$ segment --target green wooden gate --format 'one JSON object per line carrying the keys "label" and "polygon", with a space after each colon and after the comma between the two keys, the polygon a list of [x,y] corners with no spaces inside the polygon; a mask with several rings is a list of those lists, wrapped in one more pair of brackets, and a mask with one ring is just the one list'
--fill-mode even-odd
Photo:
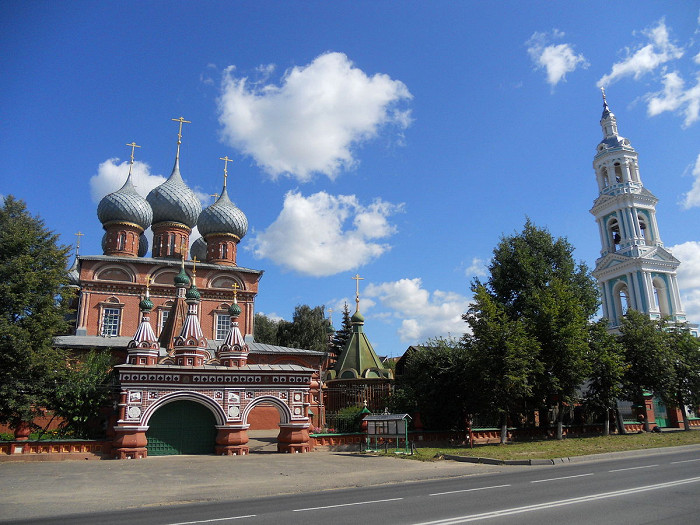
{"label": "green wooden gate", "polygon": [[177,401],[165,405],[158,409],[149,420],[149,429],[146,434],[148,441],[147,448],[149,456],[178,455],[213,454],[214,450],[216,434],[216,421],[214,415],[207,407],[192,401]]}
{"label": "green wooden gate", "polygon": [[654,396],[653,401],[653,405],[656,423],[657,426],[662,427],[668,427],[668,419],[666,406],[660,398]]}

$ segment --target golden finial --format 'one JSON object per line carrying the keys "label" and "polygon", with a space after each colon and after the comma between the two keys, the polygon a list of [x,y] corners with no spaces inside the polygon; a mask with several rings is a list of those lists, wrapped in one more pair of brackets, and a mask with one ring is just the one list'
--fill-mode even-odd
{"label": "golden finial", "polygon": [[234,160],[227,157],[229,156],[225,156],[225,157],[219,159],[225,161],[224,170],[224,188],[226,188],[227,184],[227,166],[228,162],[232,162]]}
{"label": "golden finial", "polygon": [[146,298],[149,298],[150,292],[150,287],[153,281],[153,276],[148,276],[146,279]]}
{"label": "golden finial", "polygon": [[604,105],[607,105],[606,97],[605,88],[603,85],[600,89],[601,89],[603,99],[604,103]]}
{"label": "golden finial", "polygon": [[237,292],[240,287],[237,282],[234,282],[231,286],[234,290],[234,303],[237,304]]}
{"label": "golden finial", "polygon": [[219,194],[217,193],[213,194],[211,194],[208,196],[215,198],[213,199],[218,200],[219,196]]}
{"label": "golden finial", "polygon": [[192,268],[193,277],[196,277],[196,264],[198,261],[197,257],[196,256],[192,258],[193,264],[193,270]]}
{"label": "golden finial", "polygon": [[191,123],[191,121],[187,121],[181,116],[182,117],[170,119],[173,121],[179,122],[178,140],[177,145],[177,151],[176,158],[180,159],[179,158],[180,149],[182,134],[182,127],[183,123]]}
{"label": "golden finial", "polygon": [[355,274],[357,275],[351,278],[356,281],[356,311],[359,312],[359,280],[364,280],[364,278],[360,277],[359,274]]}
{"label": "golden finial", "polygon": [[85,235],[81,232],[79,231],[74,235],[77,237],[75,254],[76,258],[77,258],[79,254],[79,249],[80,247],[81,237]]}
{"label": "golden finial", "polygon": [[334,310],[332,308],[328,308],[327,311],[329,315],[328,319],[329,319],[330,324],[332,325],[332,314]]}
{"label": "golden finial", "polygon": [[180,245],[182,261],[183,261],[183,268],[184,266],[184,262],[186,255],[185,243],[185,239],[184,236],[181,240]]}

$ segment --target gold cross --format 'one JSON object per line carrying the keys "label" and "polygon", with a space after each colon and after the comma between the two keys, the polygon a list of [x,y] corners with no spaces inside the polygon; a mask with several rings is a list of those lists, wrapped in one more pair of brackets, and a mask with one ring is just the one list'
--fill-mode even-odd
{"label": "gold cross", "polygon": [[79,252],[81,237],[85,235],[79,231],[75,234],[77,238],[76,247],[76,257],[78,256]]}
{"label": "gold cross", "polygon": [[226,187],[227,183],[227,166],[228,162],[232,162],[234,160],[227,157],[229,156],[225,156],[225,157],[219,159],[225,161],[224,172],[224,187]]}
{"label": "gold cross", "polygon": [[180,147],[181,143],[182,133],[182,127],[183,123],[191,123],[191,121],[187,121],[181,116],[182,117],[170,119],[173,121],[179,122],[178,140],[177,147],[177,158],[179,158]]}
{"label": "gold cross", "polygon": [[150,287],[153,282],[154,279],[153,276],[148,276],[146,280],[146,288],[147,292],[149,291]]}
{"label": "gold cross", "polygon": [[180,246],[182,259],[183,263],[184,263],[185,258],[186,254],[185,245],[185,240],[184,236],[181,240]]}
{"label": "gold cross", "polygon": [[193,267],[192,274],[193,272],[193,277],[196,277],[196,264],[198,261],[197,257],[196,256],[192,258],[193,263]]}
{"label": "gold cross", "polygon": [[332,325],[332,314],[334,310],[332,308],[328,308],[327,313],[328,311],[329,316],[329,320],[331,325]]}
{"label": "gold cross", "polygon": [[133,140],[132,143],[130,143],[126,144],[126,145],[131,147],[131,151],[130,162],[132,165],[134,162],[134,154],[135,148],[139,148],[142,146],[137,145]]}
{"label": "gold cross", "polygon": [[234,282],[231,286],[234,290],[234,302],[238,303],[237,302],[237,291],[240,287],[237,282]]}
{"label": "gold cross", "polygon": [[602,93],[604,104],[608,105],[607,104],[605,90],[605,89],[606,88],[602,87],[600,88]]}
{"label": "gold cross", "polygon": [[213,194],[210,194],[210,197],[213,197],[216,201],[219,197],[219,194],[217,193]]}
{"label": "gold cross", "polygon": [[359,280],[364,280],[364,278],[361,278],[358,273],[357,275],[351,278],[356,281],[356,311],[359,312]]}

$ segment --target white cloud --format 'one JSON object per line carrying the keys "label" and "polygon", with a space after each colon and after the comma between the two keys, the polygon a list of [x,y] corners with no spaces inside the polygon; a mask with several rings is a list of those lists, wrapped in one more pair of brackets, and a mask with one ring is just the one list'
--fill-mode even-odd
{"label": "white cloud", "polygon": [[465,273],[466,277],[484,277],[488,275],[487,268],[487,261],[483,259],[476,257],[472,259],[470,266],[466,268]]}
{"label": "white cloud", "polygon": [[683,126],[688,127],[693,123],[700,119],[700,75],[697,76],[697,83],[686,90],[684,81],[678,72],[674,71],[663,76],[663,88],[660,92],[647,94],[646,98],[648,101],[648,112],[649,116],[655,116],[666,111],[678,111],[683,114],[685,118]]}
{"label": "white cloud", "polygon": [[700,207],[700,155],[698,155],[693,169],[692,170],[692,174],[695,178],[691,190],[685,194],[682,204],[686,210],[692,207]]}
{"label": "white cloud", "polygon": [[329,52],[318,57],[308,65],[287,70],[278,85],[265,82],[275,69],[273,65],[261,66],[257,72],[264,79],[252,82],[247,77],[237,77],[233,65],[225,70],[222,82],[222,92],[218,102],[223,138],[232,146],[249,155],[271,176],[290,175],[302,182],[309,181],[316,172],[334,179],[342,169],[351,169],[357,162],[354,151],[359,144],[377,136],[382,126],[393,125],[401,131],[410,125],[410,110],[400,109],[400,103],[413,98],[404,84],[384,74],[369,76],[359,69],[344,54]]}
{"label": "white cloud", "polygon": [[[126,180],[129,170],[129,161],[124,161],[120,163],[118,158],[110,158],[99,165],[97,174],[93,175],[89,181],[92,200],[97,203],[106,195],[115,191],[122,187]],[[144,197],[155,187],[165,182],[166,178],[161,175],[155,175],[150,173],[150,166],[146,163],[135,160],[132,170],[132,179],[137,192]]]}
{"label": "white cloud", "polygon": [[444,336],[461,337],[468,327],[461,317],[467,310],[469,305],[469,300],[465,297],[456,293],[437,290],[430,292],[422,287],[422,279],[414,278],[376,284],[370,284],[366,287],[363,296],[377,298],[383,306],[392,310],[394,317],[402,320],[398,334],[401,341],[412,343],[423,342],[430,338]]}
{"label": "white cloud", "polygon": [[661,19],[655,27],[642,31],[642,34],[648,38],[648,43],[638,48],[633,53],[628,47],[626,51],[626,58],[612,65],[611,72],[603,76],[598,82],[599,87],[607,86],[624,77],[631,76],[638,79],[645,74],[653,71],[660,66],[672,60],[682,57],[685,50],[671,43],[664,19]]}
{"label": "white cloud", "polygon": [[681,261],[677,274],[678,283],[680,291],[682,305],[687,315],[688,321],[692,323],[698,323],[700,320],[700,242],[694,241],[689,241],[669,248],[674,256]]}
{"label": "white cloud", "polygon": [[367,206],[362,205],[354,195],[331,195],[321,192],[305,197],[299,193],[291,191],[286,194],[282,210],[276,220],[265,230],[256,234],[249,246],[257,258],[269,258],[279,265],[306,275],[327,276],[358,268],[390,249],[389,245],[373,241],[388,237],[396,232],[396,228],[388,222],[388,216],[402,210],[402,205],[396,205],[377,199]]}
{"label": "white cloud", "polygon": [[565,79],[566,74],[575,71],[579,66],[585,69],[590,65],[582,54],[576,54],[571,44],[549,44],[550,38],[557,39],[563,38],[565,34],[555,28],[550,37],[545,33],[535,32],[526,43],[528,52],[537,69],[542,69],[546,70],[547,76],[547,82],[553,87]]}

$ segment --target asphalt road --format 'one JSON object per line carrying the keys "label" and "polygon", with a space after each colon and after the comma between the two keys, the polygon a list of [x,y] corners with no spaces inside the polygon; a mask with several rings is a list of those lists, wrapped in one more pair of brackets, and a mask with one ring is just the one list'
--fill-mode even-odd
{"label": "asphalt road", "polygon": [[[361,523],[443,525],[487,520],[491,523],[539,523],[553,521],[564,523],[700,523],[700,447],[685,447],[637,454],[619,459],[591,460],[545,467],[507,467],[444,479],[385,484],[358,488],[311,492],[233,501],[137,508],[14,523],[71,523],[189,525],[210,523],[263,524],[313,524],[317,523],[356,524]],[[475,473],[468,464],[463,464],[465,473]],[[399,465],[406,462],[388,460]]]}

